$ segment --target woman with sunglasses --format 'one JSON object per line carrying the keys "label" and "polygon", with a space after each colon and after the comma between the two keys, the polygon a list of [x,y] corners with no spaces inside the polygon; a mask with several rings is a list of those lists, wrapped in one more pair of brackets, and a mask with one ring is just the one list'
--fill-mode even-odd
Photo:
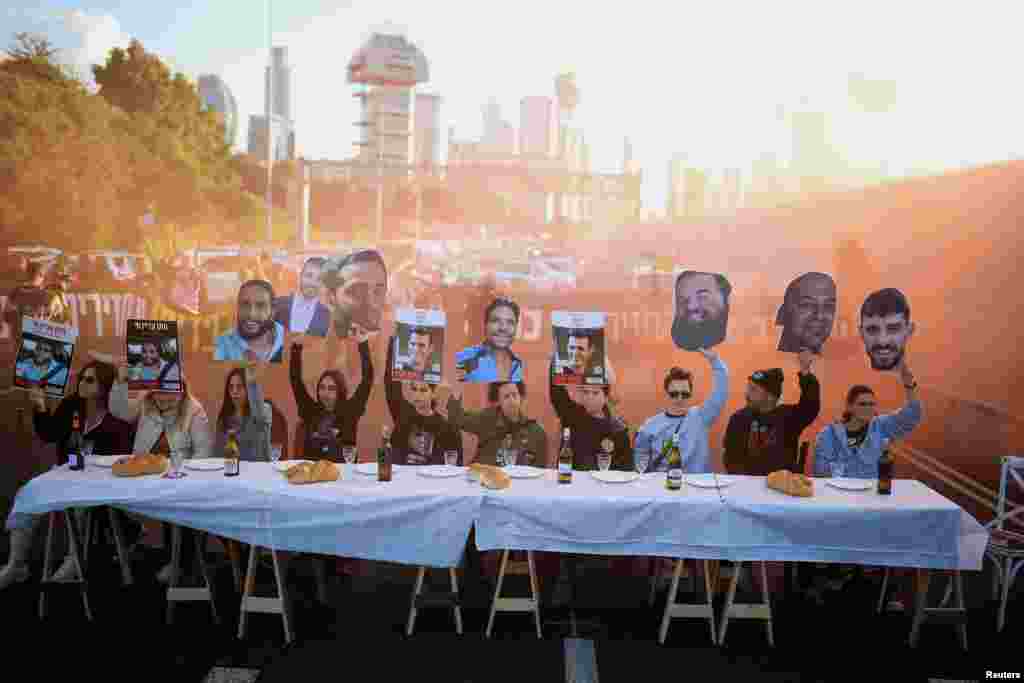
{"label": "woman with sunglasses", "polygon": [[634,449],[634,461],[640,465],[643,471],[660,472],[668,470],[667,446],[678,433],[682,464],[685,472],[700,473],[712,471],[710,456],[708,433],[722,411],[728,395],[728,368],[714,350],[698,349],[710,363],[713,379],[711,397],[699,406],[690,406],[689,402],[693,395],[693,376],[691,372],[678,367],[671,368],[664,379],[663,385],[668,401],[665,411],[649,418],[638,432]]}
{"label": "woman with sunglasses", "polygon": [[[116,455],[130,452],[132,444],[132,425],[115,417],[108,409],[108,401],[116,373],[114,367],[106,363],[93,360],[78,373],[76,390],[62,400],[51,415],[47,408],[42,387],[33,387],[28,394],[34,408],[33,421],[35,432],[43,442],[57,444],[57,459],[59,466],[67,462],[67,444],[71,434],[74,414],[78,413],[84,440],[92,442],[94,455]],[[28,563],[35,528],[43,515],[33,517],[28,526],[11,530],[10,553],[7,566],[0,572],[0,588],[26,580],[29,574]],[[77,570],[69,554],[53,577],[56,582],[74,579]],[[132,546],[141,534],[141,526],[122,514],[122,527],[128,529],[127,538],[128,546]]]}

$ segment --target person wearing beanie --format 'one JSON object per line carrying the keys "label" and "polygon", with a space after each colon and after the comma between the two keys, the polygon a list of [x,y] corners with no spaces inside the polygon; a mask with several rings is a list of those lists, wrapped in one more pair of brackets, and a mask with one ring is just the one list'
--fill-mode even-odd
{"label": "person wearing beanie", "polygon": [[762,476],[781,469],[792,469],[796,466],[799,440],[802,432],[818,418],[820,410],[820,385],[811,370],[814,355],[806,349],[799,354],[800,371],[798,377],[801,393],[798,404],[780,404],[783,391],[784,374],[781,368],[759,370],[750,376],[745,396],[747,405],[732,415],[728,423],[724,440],[724,465],[728,473]]}

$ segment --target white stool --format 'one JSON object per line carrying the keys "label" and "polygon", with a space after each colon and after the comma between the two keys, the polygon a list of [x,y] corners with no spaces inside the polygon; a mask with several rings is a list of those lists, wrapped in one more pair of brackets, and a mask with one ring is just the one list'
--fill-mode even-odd
{"label": "white stool", "polygon": [[956,624],[961,646],[966,652],[968,648],[967,635],[967,613],[964,603],[964,594],[961,570],[953,570],[950,578],[952,591],[955,602],[955,607],[945,607],[950,595],[948,588],[939,607],[927,607],[928,588],[930,583],[930,572],[926,570],[918,570],[917,577],[917,589],[915,605],[915,612],[909,639],[909,647],[916,648],[919,639],[920,628],[924,621],[930,618],[943,623]]}
{"label": "white stool", "polygon": [[203,578],[204,586],[184,588],[178,586],[181,570],[179,566],[180,560],[182,537],[181,527],[174,525],[172,531],[172,556],[171,565],[172,569],[170,583],[167,589],[167,611],[166,620],[168,625],[173,623],[174,608],[177,602],[209,601],[214,622],[219,625],[220,621],[216,607],[213,581],[205,557],[206,533],[198,530],[194,531],[196,560]]}
{"label": "white stool", "polygon": [[762,603],[734,603],[737,585],[741,575],[746,568],[748,563],[736,562],[734,572],[730,582],[725,604],[723,609],[718,640],[718,645],[723,645],[730,618],[745,619],[760,619],[766,622],[767,635],[770,646],[774,647],[774,643],[771,608],[767,580],[766,562],[762,561],[756,562],[760,566]]}
{"label": "white stool", "polygon": [[293,637],[287,594],[277,551],[268,550],[271,556],[278,596],[274,597],[257,597],[252,595],[254,590],[257,561],[259,553],[266,550],[257,546],[251,546],[241,602],[238,633],[238,639],[244,639],[248,612],[259,613],[280,614],[282,619],[286,643],[292,643]]}
{"label": "white stool", "polygon": [[708,620],[712,644],[717,644],[715,625],[714,620],[713,597],[715,593],[714,585],[717,581],[717,576],[713,578],[709,559],[703,561],[703,568],[706,600],[705,604],[693,604],[677,603],[676,599],[680,580],[683,570],[684,561],[677,558],[660,629],[659,638],[659,644],[664,644],[667,634],[671,618],[703,618]]}
{"label": "white stool", "polygon": [[[77,578],[66,583],[78,584],[80,588],[85,616],[91,622],[93,618],[88,597],[88,587],[85,570],[85,564],[80,553],[79,533],[75,518],[79,515],[73,514],[72,510],[67,509],[61,512],[54,511],[49,513],[48,531],[45,545],[44,560],[38,609],[40,620],[44,619],[46,615],[46,604],[47,590],[50,586],[59,584],[52,580],[53,547],[57,515],[64,514],[68,544],[68,554],[77,570]],[[80,513],[87,529],[90,521],[89,511],[85,510]]]}
{"label": "white stool", "polygon": [[457,634],[462,635],[463,631],[462,619],[456,572],[454,567],[448,568],[451,584],[451,592],[438,594],[422,594],[422,588],[427,567],[419,566],[411,601],[406,630],[407,636],[412,636],[419,608],[438,606],[449,606],[453,608]]}
{"label": "white stool", "polygon": [[502,552],[499,571],[485,634],[486,639],[490,637],[496,612],[532,612],[534,616],[537,638],[542,638],[541,622],[539,612],[539,596],[533,551],[526,551],[527,555],[526,565],[529,576],[531,596],[527,598],[513,598],[501,597],[503,582],[507,568],[511,574],[512,568],[508,560],[511,551],[507,549]]}

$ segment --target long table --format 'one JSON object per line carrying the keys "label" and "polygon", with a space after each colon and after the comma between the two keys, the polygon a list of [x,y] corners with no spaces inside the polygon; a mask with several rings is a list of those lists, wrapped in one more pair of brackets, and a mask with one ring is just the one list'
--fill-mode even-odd
{"label": "long table", "polygon": [[680,492],[665,491],[663,474],[650,474],[627,484],[603,484],[585,472],[576,472],[570,486],[559,485],[552,469],[535,479],[515,479],[507,490],[489,491],[463,477],[443,478],[420,477],[416,467],[395,466],[394,481],[384,485],[345,466],[341,481],[303,486],[291,485],[267,463],[242,463],[242,476],[229,478],[218,472],[189,471],[187,479],[169,480],[158,477],[117,478],[107,469],[89,465],[83,473],[57,468],[32,480],[18,492],[7,526],[17,524],[18,517],[74,507],[106,505],[263,547],[437,567],[458,566],[471,528],[476,527],[476,546],[481,550],[515,549],[590,554],[709,559],[837,562],[918,568],[980,570],[988,537],[987,531],[962,508],[915,480],[896,480],[892,496],[837,490],[817,479],[813,498],[792,498],[767,488],[762,477],[718,475],[723,489],[684,486]]}
{"label": "long table", "polygon": [[342,478],[335,482],[293,486],[268,463],[242,463],[240,477],[225,477],[222,471],[184,470],[188,476],[174,481],[156,475],[125,478],[114,476],[110,469],[91,465],[79,473],[60,466],[32,480],[19,491],[8,519],[9,528],[25,520],[18,518],[73,507],[114,506],[128,512],[202,530],[241,542],[274,549],[437,567],[458,566],[472,525],[478,516],[483,494],[481,487],[462,478],[442,479],[417,476],[416,468],[395,465],[392,483],[377,483],[376,477],[355,473],[350,465],[341,466]]}

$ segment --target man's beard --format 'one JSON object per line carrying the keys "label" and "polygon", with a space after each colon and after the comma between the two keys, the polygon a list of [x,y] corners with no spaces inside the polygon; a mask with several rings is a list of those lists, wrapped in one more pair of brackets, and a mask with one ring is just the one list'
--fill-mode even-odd
{"label": "man's beard", "polygon": [[248,333],[245,328],[249,321],[240,321],[237,327],[238,329],[239,336],[247,341],[256,339],[270,331],[273,327],[274,322],[271,318],[262,323],[258,331],[254,333]]}
{"label": "man's beard", "polygon": [[[898,367],[904,356],[904,352],[901,348],[893,347],[874,347],[868,354],[872,369],[880,371],[887,371]],[[889,360],[879,360],[874,356],[872,352],[882,349],[892,349],[894,352]]]}
{"label": "man's beard", "polygon": [[700,348],[710,348],[724,341],[726,334],[726,322],[727,316],[723,314],[722,318],[691,322],[687,321],[682,317],[677,316],[674,320],[671,333],[674,343],[683,350],[694,351]]}

